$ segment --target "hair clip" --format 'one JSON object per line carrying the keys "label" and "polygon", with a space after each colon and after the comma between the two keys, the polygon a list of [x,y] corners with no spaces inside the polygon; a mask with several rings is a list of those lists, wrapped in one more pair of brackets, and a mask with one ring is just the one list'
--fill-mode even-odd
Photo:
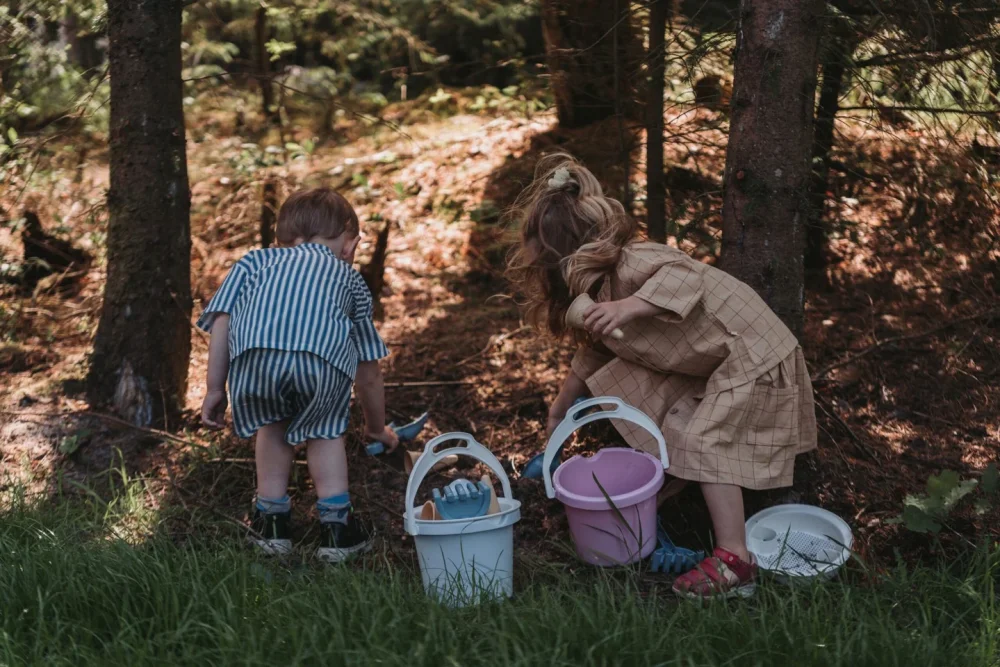
{"label": "hair clip", "polygon": [[561,167],[556,169],[547,184],[550,189],[563,189],[568,183],[572,182],[569,170],[565,167]]}

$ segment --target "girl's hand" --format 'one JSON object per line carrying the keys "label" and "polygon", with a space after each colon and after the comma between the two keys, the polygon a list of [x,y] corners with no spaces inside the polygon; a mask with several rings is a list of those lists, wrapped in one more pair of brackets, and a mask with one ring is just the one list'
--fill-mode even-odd
{"label": "girl's hand", "polygon": [[399,444],[399,438],[393,430],[387,426],[383,426],[382,431],[368,429],[365,435],[368,442],[377,441],[385,445],[386,452],[391,452],[397,448]]}
{"label": "girl's hand", "polygon": [[203,402],[202,411],[202,420],[203,424],[212,429],[223,429],[225,426],[225,414],[228,404],[228,399],[224,390],[209,390]]}
{"label": "girl's hand", "polygon": [[610,336],[614,329],[619,328],[636,318],[629,298],[624,300],[596,303],[584,311],[584,323],[586,330],[595,335],[604,336]]}
{"label": "girl's hand", "polygon": [[622,300],[600,303],[596,303],[584,311],[584,326],[590,333],[606,337],[611,335],[616,328],[620,328],[637,318],[654,316],[662,314],[664,310],[636,296],[631,296]]}

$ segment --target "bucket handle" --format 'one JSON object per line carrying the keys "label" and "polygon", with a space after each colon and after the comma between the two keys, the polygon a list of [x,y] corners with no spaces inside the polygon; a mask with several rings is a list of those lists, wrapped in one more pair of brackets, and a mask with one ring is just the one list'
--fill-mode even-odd
{"label": "bucket handle", "polygon": [[[659,447],[660,459],[665,470],[670,466],[664,438],[659,428],[645,413],[627,404],[619,398],[611,396],[603,396],[589,399],[576,404],[568,410],[567,415],[554,431],[546,446],[542,466],[547,498],[555,498],[555,494],[550,467],[558,451],[569,437],[578,429],[586,424],[603,419],[621,419],[637,425],[649,432],[656,440]],[[584,411],[592,407],[613,404],[614,408],[579,416]]]}
{"label": "bucket handle", "polygon": [[[503,498],[512,499],[512,493],[509,480],[498,459],[485,447],[474,439],[470,434],[459,432],[453,432],[440,435],[427,442],[423,453],[417,460],[408,479],[405,498],[406,510],[404,515],[407,532],[412,535],[418,534],[414,503],[417,492],[424,479],[433,466],[441,460],[452,455],[467,456],[483,463],[494,473],[501,483]],[[465,441],[465,447],[452,447],[435,452],[434,448],[438,445],[453,440]]]}

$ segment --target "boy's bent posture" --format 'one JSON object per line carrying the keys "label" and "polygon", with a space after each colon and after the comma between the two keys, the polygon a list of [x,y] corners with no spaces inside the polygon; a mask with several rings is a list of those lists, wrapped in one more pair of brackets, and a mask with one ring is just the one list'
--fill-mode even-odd
{"label": "boy's bent posture", "polygon": [[350,204],[336,192],[323,188],[294,193],[280,208],[276,236],[283,247],[251,251],[234,266],[198,322],[199,327],[211,333],[206,397],[201,411],[204,424],[217,429],[224,426],[227,374],[235,429],[242,439],[256,434],[257,499],[253,522],[254,543],[270,554],[290,551],[289,527],[290,500],[286,493],[296,445],[306,444],[309,467],[316,489],[323,538],[317,556],[334,563],[371,548],[371,532],[354,516],[348,492],[348,474],[344,435],[348,425],[351,388],[355,385],[364,410],[367,438],[384,442],[391,451],[399,442],[393,432],[386,427],[382,376],[377,361],[389,354],[372,321],[372,298],[359,273],[351,267],[360,236],[358,218]]}

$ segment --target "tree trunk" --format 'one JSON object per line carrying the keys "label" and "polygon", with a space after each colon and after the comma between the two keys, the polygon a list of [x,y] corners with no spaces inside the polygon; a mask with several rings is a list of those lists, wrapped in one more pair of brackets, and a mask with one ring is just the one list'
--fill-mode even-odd
{"label": "tree trunk", "polygon": [[274,180],[270,177],[266,177],[262,187],[262,202],[260,222],[260,240],[262,248],[270,248],[274,241],[276,215],[278,210],[276,188]]}
{"label": "tree trunk", "polygon": [[[608,0],[543,0],[541,18],[551,82],[560,126],[567,128],[582,127],[613,116],[616,112],[615,98],[625,101],[624,115],[633,117],[638,111],[634,101],[633,85],[641,48],[628,13],[628,2],[615,3]],[[622,72],[616,77],[616,57]],[[619,15],[615,4],[620,4],[623,10]]]}
{"label": "tree trunk", "polygon": [[107,280],[88,382],[88,394],[92,404],[112,404],[118,413],[133,423],[143,426],[163,421],[184,406],[190,348],[191,327],[189,193],[186,162],[181,73],[181,0],[138,2],[131,0],[108,0],[109,57],[111,82],[109,225],[107,243]]}
{"label": "tree trunk", "polygon": [[255,17],[255,75],[261,91],[262,111],[265,119],[272,124],[278,124],[280,120],[279,111],[275,105],[270,70],[270,62],[266,47],[268,39],[267,10],[263,5],[258,7]]}
{"label": "tree trunk", "polygon": [[69,61],[76,66],[84,70],[84,74],[90,78],[96,75],[96,69],[101,63],[101,54],[98,45],[98,36],[89,32],[82,33],[79,18],[71,8],[67,8],[60,23],[60,42],[66,49]]}
{"label": "tree trunk", "polygon": [[671,0],[653,0],[650,9],[650,28],[648,58],[649,74],[648,98],[646,102],[648,112],[646,158],[647,186],[647,231],[652,240],[662,243],[666,241],[666,224],[664,166],[664,104],[666,55],[665,50],[665,35]]}
{"label": "tree trunk", "polygon": [[835,120],[839,107],[839,101],[850,58],[858,42],[857,32],[834,37],[823,59],[819,99],[816,109],[812,157],[813,161],[813,172],[810,193],[810,213],[806,235],[806,246],[804,256],[804,266],[806,274],[812,280],[821,284],[825,281],[827,258],[828,231],[824,216],[829,177],[830,156],[834,141]]}
{"label": "tree trunk", "polygon": [[724,180],[722,268],[753,287],[784,322],[797,334],[801,332],[803,317],[803,256],[808,200],[819,25],[824,3],[820,0],[742,0],[740,10],[731,119]]}

